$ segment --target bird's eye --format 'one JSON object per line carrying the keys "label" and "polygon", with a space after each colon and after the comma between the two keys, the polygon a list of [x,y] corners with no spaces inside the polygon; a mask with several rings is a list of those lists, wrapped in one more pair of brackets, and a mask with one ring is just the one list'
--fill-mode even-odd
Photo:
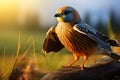
{"label": "bird's eye", "polygon": [[64,15],[67,15],[72,12],[70,11],[64,11]]}

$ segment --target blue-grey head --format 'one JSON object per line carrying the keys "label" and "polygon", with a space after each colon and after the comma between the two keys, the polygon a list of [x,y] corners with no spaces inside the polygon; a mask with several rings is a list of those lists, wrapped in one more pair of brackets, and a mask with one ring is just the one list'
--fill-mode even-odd
{"label": "blue-grey head", "polygon": [[62,8],[58,9],[55,15],[56,18],[57,16],[57,21],[60,22],[68,22],[72,23],[77,22],[81,20],[80,17],[79,13],[73,8],[68,6],[63,6],[65,7],[60,7]]}

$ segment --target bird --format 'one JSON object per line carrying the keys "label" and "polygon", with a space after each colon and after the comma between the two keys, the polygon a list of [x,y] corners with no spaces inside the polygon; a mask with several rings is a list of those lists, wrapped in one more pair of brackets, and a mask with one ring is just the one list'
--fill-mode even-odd
{"label": "bird", "polygon": [[60,8],[56,11],[54,17],[56,17],[58,23],[54,26],[50,28],[46,34],[46,36],[43,45],[43,50],[45,53],[56,52],[60,51],[61,49],[65,48],[74,55],[74,59],[68,66],[70,67],[79,60],[80,57],[84,57],[82,58],[84,59],[80,66],[80,67],[82,70],[86,67],[84,66],[86,62],[89,57],[90,56],[94,53],[95,53],[99,50],[103,50],[107,52],[103,54],[108,55],[111,57],[115,60],[119,61],[120,59],[120,55],[117,54],[112,51],[111,46],[113,46],[120,47],[120,45],[117,40],[109,39],[111,38],[99,32],[91,26],[87,24],[83,21],[82,20],[80,15],[75,8],[68,6],[64,6]]}

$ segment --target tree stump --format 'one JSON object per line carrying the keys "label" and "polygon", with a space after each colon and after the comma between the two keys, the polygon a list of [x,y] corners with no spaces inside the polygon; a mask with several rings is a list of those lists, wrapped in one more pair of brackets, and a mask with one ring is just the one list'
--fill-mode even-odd
{"label": "tree stump", "polygon": [[103,57],[97,61],[92,65],[91,66],[86,68],[87,69],[81,70],[79,66],[67,67],[62,67],[59,69],[50,73],[46,74],[41,80],[120,80],[120,62],[112,60],[110,57],[106,56]]}

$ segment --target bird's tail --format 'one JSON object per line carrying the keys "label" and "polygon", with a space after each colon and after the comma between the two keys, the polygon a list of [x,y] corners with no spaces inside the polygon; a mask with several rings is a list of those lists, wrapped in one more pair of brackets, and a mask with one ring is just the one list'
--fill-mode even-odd
{"label": "bird's tail", "polygon": [[115,60],[120,61],[120,55],[113,52],[111,52],[109,56]]}

